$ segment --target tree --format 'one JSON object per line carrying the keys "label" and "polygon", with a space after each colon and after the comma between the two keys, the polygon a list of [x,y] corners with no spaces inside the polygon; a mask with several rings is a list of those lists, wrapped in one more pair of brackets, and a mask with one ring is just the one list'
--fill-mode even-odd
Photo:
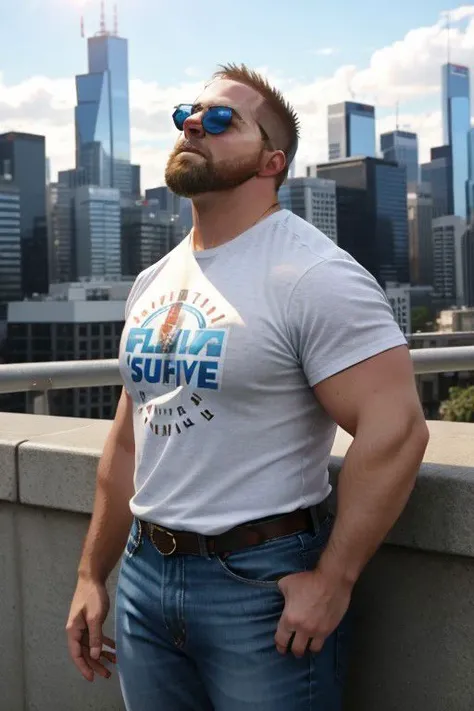
{"label": "tree", "polygon": [[474,422],[474,386],[464,388],[457,386],[449,388],[449,399],[442,402],[439,409],[439,413],[442,420],[446,421],[461,422]]}
{"label": "tree", "polygon": [[416,306],[411,309],[411,330],[413,334],[419,331],[424,332],[430,331],[433,327],[433,323],[431,317],[429,309],[425,306]]}

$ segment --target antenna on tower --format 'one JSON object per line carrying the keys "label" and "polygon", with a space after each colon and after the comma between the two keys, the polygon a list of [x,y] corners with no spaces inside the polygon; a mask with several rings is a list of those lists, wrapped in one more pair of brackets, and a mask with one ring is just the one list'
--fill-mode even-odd
{"label": "antenna on tower", "polygon": [[117,2],[115,2],[114,7],[114,23],[113,34],[118,37],[118,6]]}
{"label": "antenna on tower", "polygon": [[81,34],[81,38],[83,38],[85,37],[84,24],[84,17],[85,16],[81,15],[80,22]]}
{"label": "antenna on tower", "polygon": [[450,14],[449,10],[446,14],[447,22],[446,26],[447,28],[447,63],[450,64],[451,56],[450,34]]}
{"label": "antenna on tower", "polygon": [[106,34],[105,12],[105,5],[104,0],[101,0],[101,6],[100,27],[100,32],[102,35]]}
{"label": "antenna on tower", "polygon": [[400,130],[399,129],[399,102],[397,99],[396,106],[396,131]]}

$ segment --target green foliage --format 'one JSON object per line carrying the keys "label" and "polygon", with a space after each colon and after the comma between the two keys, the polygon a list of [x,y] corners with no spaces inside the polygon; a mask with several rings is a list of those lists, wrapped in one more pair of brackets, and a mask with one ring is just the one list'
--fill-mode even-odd
{"label": "green foliage", "polygon": [[446,421],[461,422],[474,422],[474,386],[463,388],[457,386],[449,388],[449,399],[440,404],[439,413],[442,419]]}
{"label": "green foliage", "polygon": [[412,333],[416,333],[417,331],[426,332],[431,331],[433,326],[429,309],[425,306],[419,306],[411,308],[411,327]]}

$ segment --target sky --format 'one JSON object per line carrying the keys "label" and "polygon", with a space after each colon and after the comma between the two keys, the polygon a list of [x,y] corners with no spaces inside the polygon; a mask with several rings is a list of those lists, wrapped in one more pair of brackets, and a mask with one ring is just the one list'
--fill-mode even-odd
{"label": "sky", "polygon": [[[162,185],[165,160],[177,136],[170,117],[175,104],[193,101],[219,62],[243,62],[265,74],[285,95],[300,115],[302,134],[296,162],[296,174],[304,174],[306,165],[327,160],[327,104],[353,99],[376,104],[377,134],[396,128],[396,106],[398,101],[399,128],[419,133],[421,162],[428,159],[431,146],[441,145],[440,66],[448,57],[448,35],[451,60],[469,66],[474,78],[474,5],[440,0],[340,0],[294,0],[288,3],[281,0],[179,0],[117,0],[119,34],[129,39],[132,162],[142,164],[142,189]],[[2,7],[0,27],[0,132],[13,130],[45,134],[53,181],[58,171],[74,167],[75,143],[74,129],[75,75],[87,72],[87,47],[80,35],[80,18],[83,14],[86,37],[99,30],[100,0],[0,0]],[[105,0],[108,27],[113,27],[113,0]]]}

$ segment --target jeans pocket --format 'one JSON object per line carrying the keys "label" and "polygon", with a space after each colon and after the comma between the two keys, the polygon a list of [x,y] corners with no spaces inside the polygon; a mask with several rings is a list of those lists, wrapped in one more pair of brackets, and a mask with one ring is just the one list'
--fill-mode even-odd
{"label": "jeans pocket", "polygon": [[126,545],[124,551],[124,555],[129,558],[133,557],[137,551],[142,541],[142,529],[140,521],[138,519],[134,518],[129,534]]}
{"label": "jeans pocket", "polygon": [[237,582],[256,587],[272,589],[278,589],[278,583],[280,579],[293,573],[304,572],[305,565],[300,534],[292,534],[251,547],[225,555],[217,555],[216,557],[220,565],[227,576]]}

